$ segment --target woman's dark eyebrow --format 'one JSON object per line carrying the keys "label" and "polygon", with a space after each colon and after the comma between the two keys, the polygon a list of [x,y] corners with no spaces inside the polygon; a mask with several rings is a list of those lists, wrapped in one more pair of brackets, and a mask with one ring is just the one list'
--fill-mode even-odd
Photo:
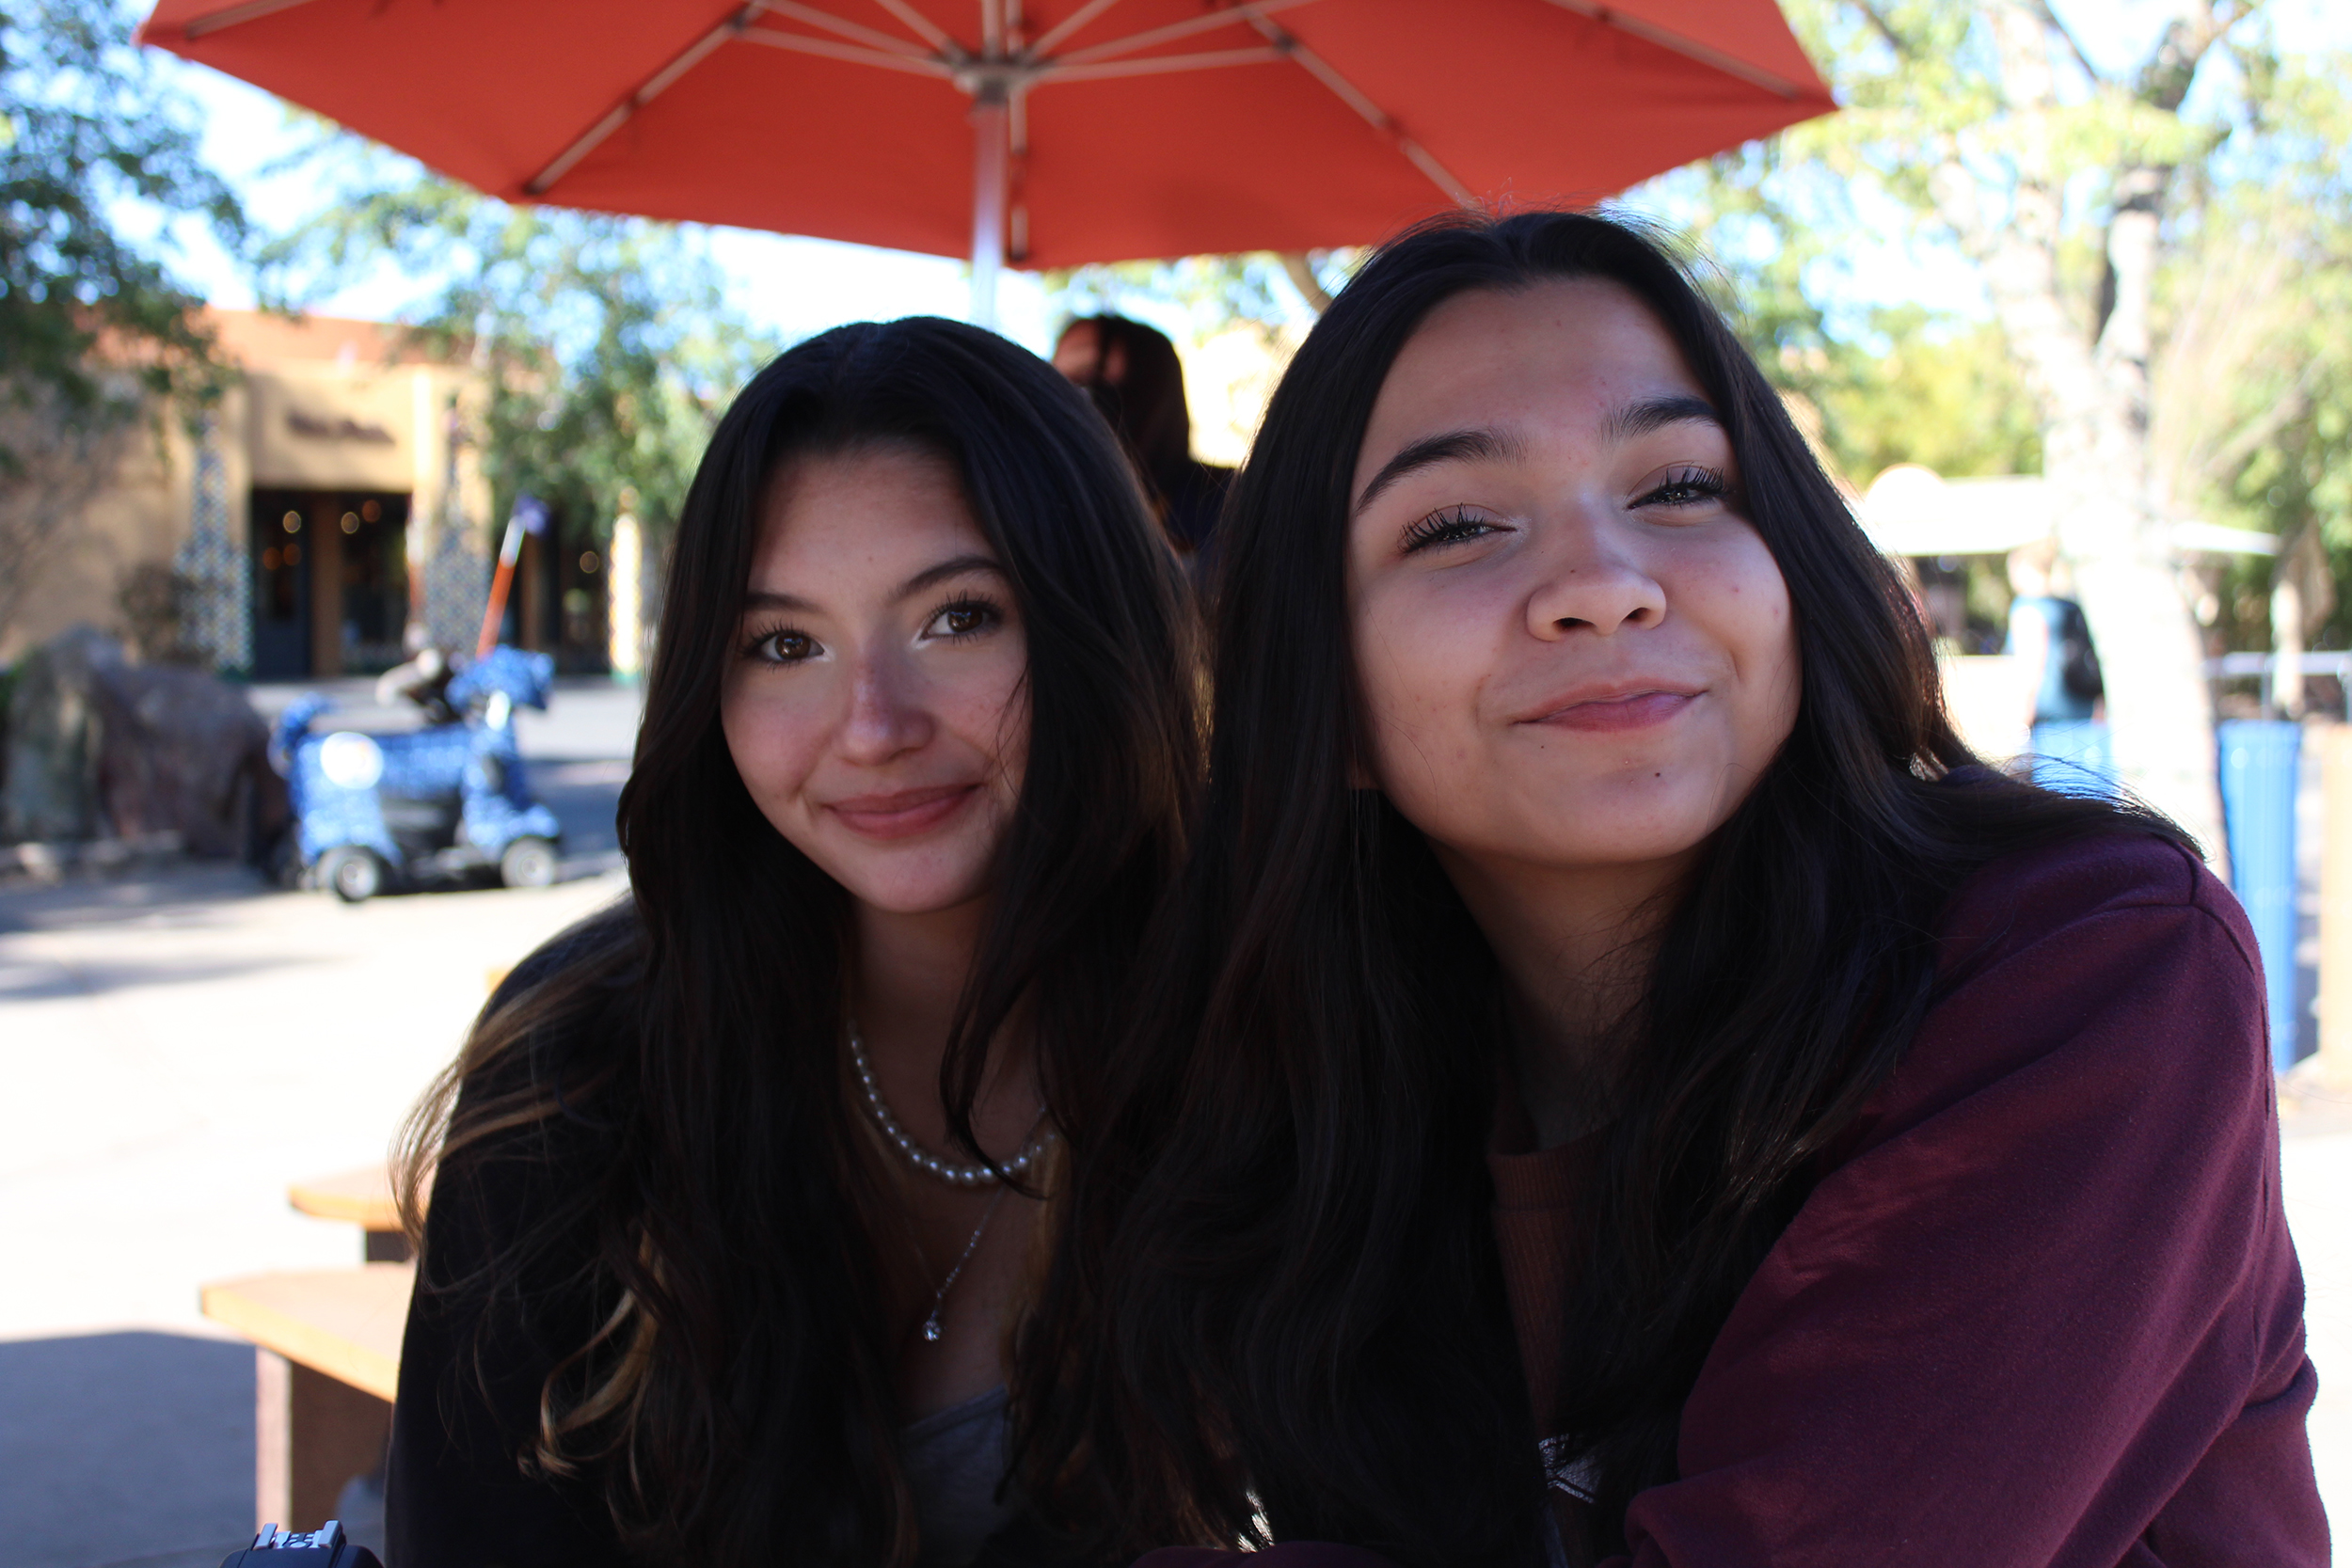
{"label": "woman's dark eyebrow", "polygon": [[1610,419],[1606,435],[1611,441],[1630,440],[1677,423],[1703,422],[1721,428],[1723,421],[1711,404],[1700,398],[1687,394],[1667,394],[1635,401],[1620,406]]}
{"label": "woman's dark eyebrow", "polygon": [[1003,567],[993,559],[987,556],[967,554],[945,561],[911,577],[895,594],[894,602],[914,596],[941,582],[976,572],[984,572],[1003,576]]}
{"label": "woman's dark eyebrow", "polygon": [[[894,604],[914,596],[940,582],[977,571],[1004,575],[1001,565],[989,556],[966,555],[946,560],[914,576],[899,587],[893,595]],[[759,590],[746,592],[742,603],[744,611],[769,610],[806,613],[817,608],[811,601],[797,595]]]}
{"label": "woman's dark eyebrow", "polygon": [[1524,450],[1517,438],[1489,427],[1449,432],[1411,442],[1391,458],[1367,484],[1355,501],[1355,512],[1361,513],[1383,490],[1420,469],[1450,462],[1518,458]]}

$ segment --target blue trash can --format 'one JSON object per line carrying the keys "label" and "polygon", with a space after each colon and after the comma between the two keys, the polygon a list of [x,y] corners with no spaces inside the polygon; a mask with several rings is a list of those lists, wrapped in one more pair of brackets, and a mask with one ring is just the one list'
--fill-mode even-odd
{"label": "blue trash can", "polygon": [[2050,790],[2081,795],[2112,796],[2116,791],[2116,773],[2108,725],[2095,721],[2045,721],[2035,723],[2031,730],[2032,783]]}
{"label": "blue trash can", "polygon": [[2217,745],[2233,888],[2245,910],[2258,944],[2268,1000],[2269,1029],[2274,1067],[2282,1071],[2297,1059],[2298,1033],[2295,951],[2297,938],[2296,815],[2301,729],[2296,722],[2237,720],[2217,725]]}

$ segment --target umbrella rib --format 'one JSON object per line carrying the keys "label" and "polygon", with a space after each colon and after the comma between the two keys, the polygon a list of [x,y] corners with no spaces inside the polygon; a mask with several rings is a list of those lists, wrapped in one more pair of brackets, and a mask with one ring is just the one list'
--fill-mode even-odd
{"label": "umbrella rib", "polygon": [[1289,56],[1396,145],[1400,152],[1460,207],[1478,207],[1476,196],[1422,146],[1404,132],[1394,119],[1323,58],[1282,27],[1262,18],[1252,18],[1253,24],[1281,53]]}
{"label": "umbrella rib", "polygon": [[791,0],[762,0],[761,8],[771,13],[789,18],[885,52],[900,55],[912,59],[930,59],[920,49],[905,40]]}
{"label": "umbrella rib", "polygon": [[731,36],[739,36],[761,8],[760,0],[752,0],[733,15],[709,30],[615,105],[524,185],[523,190],[532,197],[541,197],[639,109],[652,101]]}
{"label": "umbrella rib", "polygon": [[1284,51],[1270,45],[1178,55],[1154,56],[1144,60],[1117,60],[1066,67],[1057,63],[1044,68],[1037,86],[1193,71],[1253,64],[1279,63],[1287,58]]}
{"label": "umbrella rib", "polygon": [[1120,0],[1088,0],[1084,4],[1037,40],[1031,46],[1031,53],[1041,56],[1050,54],[1053,48],[1116,4]]}
{"label": "umbrella rib", "polygon": [[960,58],[970,54],[947,33],[904,0],[876,0],[876,4],[895,17],[936,50]]}
{"label": "umbrella rib", "polygon": [[1804,95],[1804,89],[1796,83],[1700,42],[1619,10],[1597,0],[1548,0],[1548,3],[1655,44],[1792,101]]}
{"label": "umbrella rib", "polygon": [[876,49],[758,28],[749,28],[740,34],[741,40],[821,57],[898,71],[938,79],[953,78],[954,71],[947,63],[927,56]]}
{"label": "umbrella rib", "polygon": [[1256,25],[1263,17],[1305,4],[1312,0],[1257,0],[1253,3],[1239,5],[1078,50],[1062,56],[1057,63],[1073,65],[1089,63],[1205,31],[1245,24]]}
{"label": "umbrella rib", "polygon": [[215,12],[190,20],[182,29],[183,36],[192,41],[212,33],[304,4],[310,0],[249,0],[244,4],[229,7]]}

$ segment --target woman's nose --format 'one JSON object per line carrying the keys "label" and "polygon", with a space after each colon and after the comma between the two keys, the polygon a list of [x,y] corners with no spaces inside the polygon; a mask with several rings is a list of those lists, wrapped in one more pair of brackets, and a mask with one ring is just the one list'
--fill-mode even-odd
{"label": "woman's nose", "polygon": [[853,666],[849,708],[841,732],[841,752],[850,761],[875,765],[923,746],[930,737],[933,726],[914,672],[886,657],[863,658]]}
{"label": "woman's nose", "polygon": [[1629,542],[1608,518],[1579,515],[1558,520],[1549,529],[1545,547],[1533,554],[1541,576],[1527,603],[1530,631],[1541,640],[1557,640],[1583,630],[1608,637],[1629,626],[1655,626],[1664,618],[1666,607],[1664,588],[1645,566]]}

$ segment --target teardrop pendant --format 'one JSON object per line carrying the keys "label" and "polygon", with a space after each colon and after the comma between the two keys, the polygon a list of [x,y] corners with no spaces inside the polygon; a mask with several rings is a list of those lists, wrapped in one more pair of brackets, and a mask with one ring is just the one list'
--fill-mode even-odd
{"label": "teardrop pendant", "polygon": [[938,1314],[935,1310],[922,1324],[922,1334],[926,1341],[935,1343],[942,1338],[942,1325]]}

